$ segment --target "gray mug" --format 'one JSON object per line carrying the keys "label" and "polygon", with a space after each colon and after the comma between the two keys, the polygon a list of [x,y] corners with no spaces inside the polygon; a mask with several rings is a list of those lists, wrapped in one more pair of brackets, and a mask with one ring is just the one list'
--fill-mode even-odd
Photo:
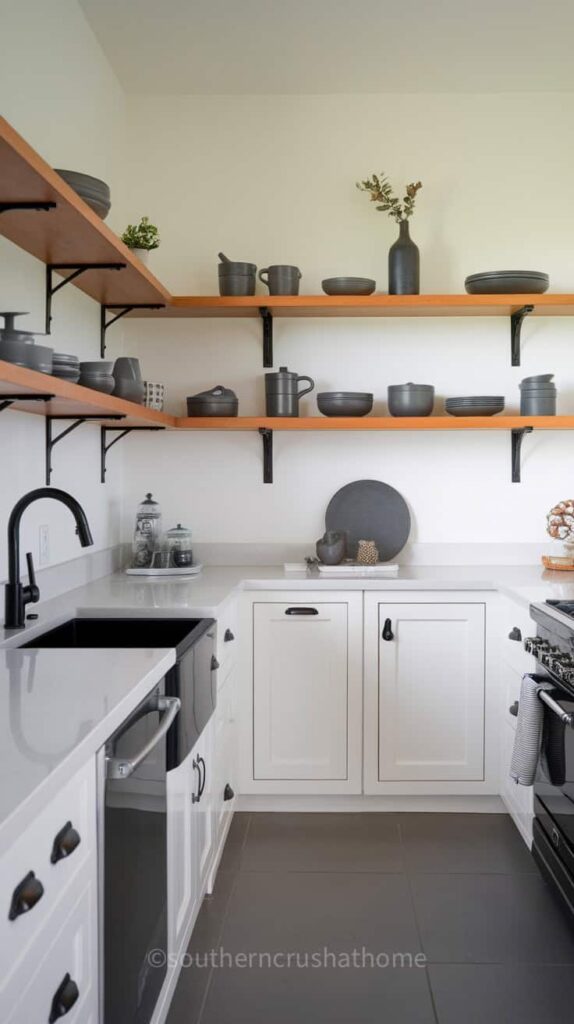
{"label": "gray mug", "polygon": [[299,292],[299,282],[302,276],[298,267],[289,265],[272,265],[259,271],[258,277],[268,288],[271,295],[297,295]]}

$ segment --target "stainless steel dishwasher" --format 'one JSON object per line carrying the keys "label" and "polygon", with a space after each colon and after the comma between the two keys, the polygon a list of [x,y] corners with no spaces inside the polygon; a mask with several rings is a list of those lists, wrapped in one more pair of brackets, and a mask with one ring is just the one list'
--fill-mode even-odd
{"label": "stainless steel dishwasher", "polygon": [[[166,794],[167,756],[166,735],[179,714],[181,702],[178,697],[165,695],[165,681],[161,681],[98,753],[99,798],[100,930],[100,947],[103,965],[100,990],[103,1024],[148,1024],[152,1017],[166,974],[167,928],[167,806]],[[163,955],[154,961],[153,950],[161,950]]]}

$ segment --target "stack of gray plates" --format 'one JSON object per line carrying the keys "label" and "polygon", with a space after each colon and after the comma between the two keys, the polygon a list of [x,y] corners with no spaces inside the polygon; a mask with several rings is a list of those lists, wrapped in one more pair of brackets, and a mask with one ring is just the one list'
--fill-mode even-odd
{"label": "stack of gray plates", "polygon": [[77,383],[80,377],[80,365],[78,357],[74,355],[54,352],[52,370],[52,375],[56,377],[73,383]]}
{"label": "stack of gray plates", "polygon": [[445,404],[445,411],[449,414],[455,416],[487,416],[494,415],[503,411],[505,403],[504,396],[470,396],[468,397],[458,397],[446,399]]}
{"label": "stack of gray plates", "polygon": [[111,201],[110,188],[104,181],[89,175],[79,172],[61,169],[54,169],[102,220],[105,220],[111,207]]}
{"label": "stack of gray plates", "polygon": [[115,380],[112,374],[112,362],[104,361],[80,362],[80,385],[99,391],[106,394],[111,394],[115,386]]}
{"label": "stack of gray plates", "polygon": [[486,272],[470,275],[465,280],[465,287],[468,294],[540,294],[546,292],[549,286],[549,278],[547,274],[541,272],[527,271],[499,271],[495,272]]}

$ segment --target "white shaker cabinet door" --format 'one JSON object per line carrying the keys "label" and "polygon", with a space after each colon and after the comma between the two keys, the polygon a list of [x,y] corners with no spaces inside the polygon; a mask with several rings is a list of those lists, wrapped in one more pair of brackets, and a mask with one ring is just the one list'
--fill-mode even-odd
{"label": "white shaker cabinet door", "polygon": [[254,780],[349,780],[349,745],[348,740],[350,693],[349,662],[349,612],[347,602],[294,600],[289,603],[274,602],[254,603],[253,728]]}
{"label": "white shaker cabinet door", "polygon": [[378,780],[450,781],[483,780],[484,774],[485,626],[484,604],[454,603],[416,603],[378,604]]}

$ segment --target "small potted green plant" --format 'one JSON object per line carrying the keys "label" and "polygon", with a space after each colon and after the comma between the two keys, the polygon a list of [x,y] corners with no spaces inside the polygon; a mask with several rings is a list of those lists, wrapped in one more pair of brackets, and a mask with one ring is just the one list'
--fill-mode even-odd
{"label": "small potted green plant", "polygon": [[142,262],[147,264],[150,251],[159,247],[160,241],[158,229],[156,226],[150,223],[148,217],[143,216],[137,225],[129,224],[121,237],[122,240],[127,247],[131,249],[134,253]]}

